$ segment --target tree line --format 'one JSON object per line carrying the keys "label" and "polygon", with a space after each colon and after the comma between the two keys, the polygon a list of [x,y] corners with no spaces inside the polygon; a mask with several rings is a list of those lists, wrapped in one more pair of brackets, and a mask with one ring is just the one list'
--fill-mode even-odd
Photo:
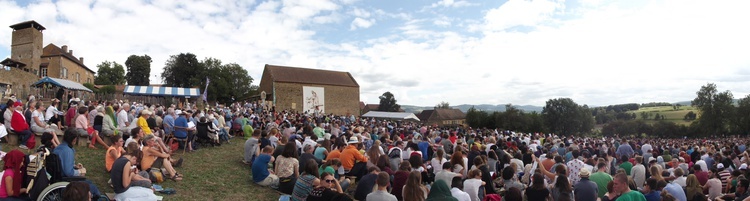
{"label": "tree line", "polygon": [[[688,125],[680,125],[674,122],[665,121],[664,115],[654,115],[654,121],[646,122],[645,118],[637,119],[636,114],[627,112],[637,110],[641,107],[666,106],[680,107],[676,105],[663,103],[636,104],[634,103],[593,108],[575,103],[571,98],[565,98],[551,99],[547,101],[541,113],[520,111],[511,105],[506,105],[506,111],[502,112],[496,111],[491,113],[486,111],[480,111],[472,107],[467,111],[466,120],[468,125],[474,128],[495,128],[525,132],[531,132],[554,133],[564,135],[597,134],[608,136],[617,135],[644,135],[658,137],[696,137],[738,135],[750,135],[750,94],[736,101],[730,91],[719,92],[715,84],[709,83],[696,92],[696,98],[691,101],[691,105],[699,110],[699,115],[691,111],[683,119],[690,120],[697,120]],[[595,124],[602,124],[602,130],[593,129]]]}
{"label": "tree line", "polygon": [[[222,63],[222,61],[216,58],[206,58],[202,60],[198,60],[196,55],[189,53],[182,53],[175,55],[171,55],[165,64],[163,73],[160,76],[165,86],[189,88],[198,88],[204,92],[208,77],[209,83],[207,97],[208,101],[230,102],[234,100],[246,99],[253,95],[257,94],[258,85],[251,85],[254,80],[243,67],[235,63]],[[115,89],[113,85],[121,85],[125,84],[139,86],[148,86],[150,82],[149,78],[151,70],[152,58],[147,55],[130,55],[125,62],[125,66],[113,61],[105,61],[97,65],[98,70],[94,82],[97,85],[106,85],[95,91],[99,93],[114,93]]]}

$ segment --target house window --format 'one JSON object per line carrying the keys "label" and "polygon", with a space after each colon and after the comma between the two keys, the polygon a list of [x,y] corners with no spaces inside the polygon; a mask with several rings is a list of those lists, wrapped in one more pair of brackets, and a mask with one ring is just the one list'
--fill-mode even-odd
{"label": "house window", "polygon": [[42,67],[41,70],[40,77],[44,77],[47,76],[47,72],[48,68],[46,67]]}
{"label": "house window", "polygon": [[75,77],[76,82],[79,82],[80,84],[80,75],[81,74],[77,73],[76,72]]}
{"label": "house window", "polygon": [[87,78],[87,83],[91,83],[91,78]]}
{"label": "house window", "polygon": [[66,79],[68,78],[68,73],[67,68],[62,68],[61,78]]}

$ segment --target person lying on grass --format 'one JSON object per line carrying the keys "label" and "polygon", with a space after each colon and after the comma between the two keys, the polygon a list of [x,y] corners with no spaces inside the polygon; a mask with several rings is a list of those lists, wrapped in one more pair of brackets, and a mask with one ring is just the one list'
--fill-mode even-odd
{"label": "person lying on grass", "polygon": [[147,170],[151,168],[165,168],[173,181],[182,181],[182,175],[176,172],[173,166],[179,167],[182,163],[182,159],[175,161],[171,158],[169,154],[164,150],[156,143],[156,139],[154,135],[146,135],[142,140],[147,144],[142,148],[143,153],[143,157],[141,161],[141,167],[143,170]]}

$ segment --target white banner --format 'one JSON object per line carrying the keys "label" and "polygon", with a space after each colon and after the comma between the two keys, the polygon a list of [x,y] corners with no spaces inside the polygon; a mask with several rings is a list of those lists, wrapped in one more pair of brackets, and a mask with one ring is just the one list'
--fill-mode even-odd
{"label": "white banner", "polygon": [[303,112],[314,114],[320,114],[325,113],[324,87],[313,87],[303,86]]}

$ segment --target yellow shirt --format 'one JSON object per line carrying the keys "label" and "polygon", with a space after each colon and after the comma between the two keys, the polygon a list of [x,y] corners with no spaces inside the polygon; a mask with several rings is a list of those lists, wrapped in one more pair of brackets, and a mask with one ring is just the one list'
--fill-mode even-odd
{"label": "yellow shirt", "polygon": [[142,117],[139,117],[137,121],[137,125],[143,130],[146,135],[151,135],[152,133],[145,118],[141,116]]}

